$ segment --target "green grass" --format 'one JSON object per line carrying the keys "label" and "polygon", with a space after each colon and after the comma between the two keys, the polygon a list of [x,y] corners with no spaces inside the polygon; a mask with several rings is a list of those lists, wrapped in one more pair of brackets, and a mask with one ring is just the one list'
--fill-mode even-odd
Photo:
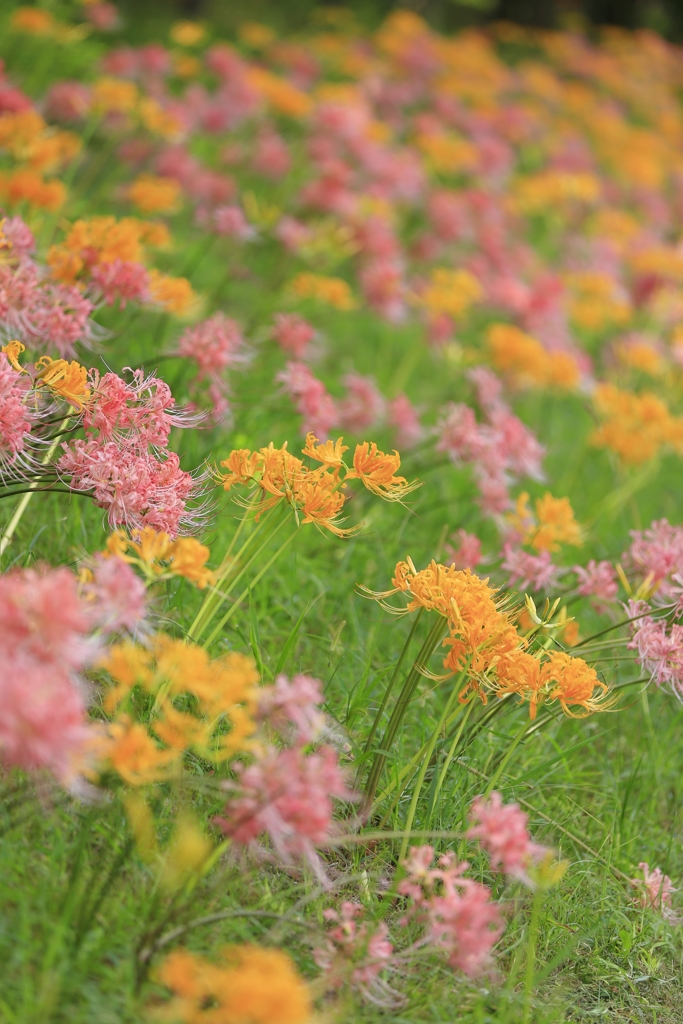
{"label": "green grass", "polygon": [[[142,1022],[163,991],[152,978],[159,951],[148,962],[143,951],[178,926],[189,925],[181,941],[208,955],[227,942],[277,942],[293,955],[306,976],[315,976],[310,937],[322,932],[324,910],[342,897],[359,899],[391,925],[402,913],[387,900],[384,884],[395,870],[401,839],[374,839],[369,849],[353,843],[324,855],[334,888],[325,893],[311,877],[224,855],[210,874],[173,902],[135,850],[119,795],[85,802],[12,774],[1,778],[0,843],[0,1020],[9,1024]],[[602,1020],[678,1024],[683,1018],[681,930],[634,906],[628,882],[642,859],[683,880],[680,705],[669,693],[624,688],[619,710],[577,722],[554,714],[516,749],[496,784],[506,799],[523,802],[534,836],[570,862],[566,874],[541,905],[531,1021],[541,1024]],[[386,590],[396,562],[409,555],[419,568],[442,554],[445,538],[461,526],[478,533],[493,556],[499,539],[478,511],[469,469],[457,470],[427,445],[404,459],[405,474],[424,483],[404,508],[357,495],[349,505],[350,520],[367,522],[361,535],[341,542],[306,527],[254,590],[231,621],[225,643],[253,655],[266,682],[279,670],[310,673],[325,682],[326,709],[338,726],[339,741],[353,763],[363,765],[362,746],[409,628],[357,593],[357,585]],[[623,474],[608,456],[590,447],[591,417],[582,399],[527,395],[515,407],[549,449],[545,464],[552,493],[569,495],[579,520],[590,524],[581,558],[617,558],[634,530],[661,516],[680,520],[679,462],[669,457],[646,473]],[[410,963],[395,984],[405,996],[405,1006],[388,1014],[345,993],[324,1007],[343,1021],[446,1022],[516,1024],[523,1019],[523,983],[532,897],[519,888],[506,905],[508,924],[498,952],[499,981],[469,982],[433,961]],[[430,354],[415,327],[389,327],[366,313],[338,313],[311,307],[311,317],[324,335],[323,355],[314,369],[334,391],[346,368],[373,375],[389,397],[406,388],[432,423],[439,406],[471,397],[462,364]],[[301,267],[266,241],[236,251],[220,240],[198,260],[203,237],[185,213],[172,220],[176,249],[158,262],[176,274],[192,261],[194,287],[255,334],[283,304],[281,285]],[[261,341],[252,366],[234,377],[234,425],[230,430],[190,431],[173,439],[187,467],[219,459],[234,448],[298,442],[298,419],[272,382],[285,360],[270,341]],[[413,828],[454,834],[437,846],[458,849],[471,799],[485,788],[526,719],[527,709],[510,701],[452,762],[438,800],[431,795],[448,743],[438,742],[416,810]],[[75,563],[81,554],[101,549],[108,533],[101,511],[84,498],[38,494],[27,508],[2,567]],[[159,368],[181,401],[187,395],[181,360],[160,358],[181,330],[177,322],[148,312],[133,316],[105,311],[100,320],[120,335],[100,357],[115,371],[127,365]],[[423,678],[389,753],[380,790],[397,776],[435,729],[450,690]],[[76,171],[71,219],[86,211],[128,213],[115,194],[125,170],[111,166],[102,143],[95,142]],[[183,799],[207,820],[221,809],[221,796],[199,763],[190,766],[186,788],[161,791],[156,809],[163,843]],[[41,50],[25,87],[37,94],[51,77],[87,76],[100,48],[90,40],[54,65],[54,50]],[[187,628],[198,606],[198,593],[181,580],[158,596],[158,609],[178,632]],[[238,511],[218,491],[215,513],[204,538],[217,565],[236,527]],[[385,800],[383,828],[402,832],[412,794],[409,786],[394,805]],[[634,664],[610,654],[601,666],[615,684],[637,678]],[[585,637],[605,624],[584,603],[572,606]],[[22,66],[34,53],[4,47],[10,68],[22,83]],[[374,439],[386,450],[391,438],[380,431]],[[475,322],[466,341],[474,343],[480,330]],[[473,869],[492,882],[475,856]],[[286,197],[262,188],[275,203]]]}

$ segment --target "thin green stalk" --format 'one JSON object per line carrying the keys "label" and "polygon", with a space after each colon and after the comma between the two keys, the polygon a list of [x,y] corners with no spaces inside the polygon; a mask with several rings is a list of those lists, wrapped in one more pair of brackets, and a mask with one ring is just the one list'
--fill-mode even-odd
{"label": "thin green stalk", "polygon": [[[38,488],[38,480],[35,480],[29,487],[19,503],[14,513],[0,538],[0,558],[3,555],[10,542],[33,495]],[[41,462],[41,466],[48,465],[57,447],[58,441],[59,440],[55,439],[48,450]],[[71,413],[71,409],[63,421],[63,427],[69,421]]]}
{"label": "thin green stalk", "polygon": [[535,976],[536,951],[540,920],[540,915],[544,893],[540,886],[535,892],[532,907],[527,942],[527,947],[524,988],[524,1009],[523,1024],[530,1024],[532,1009],[532,1000]]}
{"label": "thin green stalk", "polygon": [[526,736],[530,726],[525,722],[524,726],[518,733],[503,757],[494,774],[490,780],[484,795],[486,797],[490,796],[507,765],[512,758],[517,748]]}
{"label": "thin green stalk", "polygon": [[202,604],[188,633],[188,638],[195,641],[199,639],[210,623],[216,611],[229,595],[242,577],[246,574],[253,564],[262,554],[271,541],[288,521],[285,517],[272,531],[268,532],[256,549],[242,565],[239,571],[230,582],[228,588],[223,588],[223,584],[229,575],[231,569],[237,562],[237,558],[249,545],[258,531],[254,532],[241,548],[233,563],[228,564],[223,572],[218,578],[215,585]]}
{"label": "thin green stalk", "polygon": [[[451,709],[453,702],[458,696],[458,687],[454,685],[437,724],[427,745],[420,770],[414,788],[405,825],[405,835],[402,842],[399,857],[399,863],[403,861],[406,855],[411,831],[419,799],[428,767],[436,744],[446,719]],[[462,706],[457,710],[462,711]]]}
{"label": "thin green stalk", "polygon": [[367,814],[372,806],[377,786],[387,757],[387,753],[396,735],[414,692],[423,674],[423,670],[440,641],[447,625],[446,620],[439,616],[432,626],[410,671],[394,708],[380,745],[380,749],[375,756],[366,787],[362,813]]}
{"label": "thin green stalk", "polygon": [[[383,817],[384,822],[395,806],[411,779],[405,777],[410,775],[412,770],[417,769],[427,745],[425,743],[410,761],[409,760],[399,772],[394,781],[388,782],[384,789],[376,799],[376,804],[379,805],[387,798],[396,786],[406,779],[406,786],[400,790],[397,796],[394,800],[390,809]],[[449,717],[445,724],[446,731],[459,715],[461,709],[458,707],[454,713]]]}
{"label": "thin green stalk", "polygon": [[238,527],[216,572],[216,582],[205,598],[190,628],[189,636],[193,637],[203,620],[223,598],[220,588],[230,573],[253,540],[259,537],[266,524],[273,516],[275,510],[269,511],[261,520],[239,550],[236,556],[232,557],[233,548],[245,525],[248,520],[248,510],[240,521]]}
{"label": "thin green stalk", "polygon": [[256,576],[242,592],[217,625],[203,645],[204,648],[208,648],[237,610],[248,595],[251,590],[256,585],[293,540],[297,536],[297,532],[293,532],[289,536],[268,561]]}
{"label": "thin green stalk", "polygon": [[467,703],[466,711],[460,723],[455,736],[447,754],[437,780],[434,795],[434,804],[435,804],[444,783],[449,768],[461,739],[464,730],[476,701],[476,696],[471,696]]}
{"label": "thin green stalk", "polygon": [[[422,616],[424,609],[420,608],[414,620],[410,631],[401,651],[400,655],[390,679],[387,685],[380,705],[376,713],[364,747],[363,753],[367,755],[370,751],[373,740],[396,682],[404,660]],[[360,765],[355,785],[359,785],[360,776],[364,765]]]}

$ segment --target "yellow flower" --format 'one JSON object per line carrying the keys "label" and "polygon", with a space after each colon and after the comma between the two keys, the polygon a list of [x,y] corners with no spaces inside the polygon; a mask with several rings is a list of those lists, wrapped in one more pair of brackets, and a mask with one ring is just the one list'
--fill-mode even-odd
{"label": "yellow flower", "polygon": [[123,801],[129,823],[135,839],[137,850],[142,860],[148,863],[152,863],[159,857],[159,852],[154,818],[148,804],[142,795],[134,790],[125,794]]}
{"label": "yellow flower", "polygon": [[328,277],[308,272],[302,272],[295,277],[289,286],[291,291],[298,297],[315,299],[340,310],[350,310],[356,308],[356,303],[348,283],[342,279],[335,277]]}
{"label": "yellow flower", "polygon": [[542,497],[536,500],[535,504],[536,516],[538,524],[530,541],[531,545],[538,550],[557,550],[561,543],[578,546],[582,544],[580,525],[576,522],[571,505],[567,497],[555,498],[550,492],[546,492]]}
{"label": "yellow flower", "polygon": [[10,19],[10,27],[16,31],[23,32],[30,35],[43,36],[53,35],[59,24],[50,12],[39,8],[25,6],[27,7],[19,7],[14,10]]}
{"label": "yellow flower", "polygon": [[610,275],[591,271],[585,271],[566,275],[565,280],[572,296],[569,305],[570,315],[575,325],[591,330],[601,330],[613,325],[624,325],[630,320],[633,311],[627,295],[620,291]]}
{"label": "yellow flower", "polygon": [[154,99],[148,97],[141,100],[138,106],[138,112],[142,125],[151,132],[173,142],[177,140],[183,135],[183,125],[178,119],[168,112]]}
{"label": "yellow flower", "polygon": [[[141,564],[147,575],[183,576],[202,589],[214,582],[214,573],[206,565],[211,551],[194,538],[180,538],[174,541],[165,531],[156,531],[152,526],[141,529],[133,530],[129,538],[123,530],[118,530],[108,538],[105,557],[116,556],[129,563],[137,561]],[[130,548],[135,553],[137,559],[127,553]]]}
{"label": "yellow flower", "polygon": [[129,640],[125,640],[108,648],[98,667],[106,671],[116,685],[105,693],[104,704],[105,710],[111,713],[138,683],[146,688],[150,687],[153,677],[151,669],[152,656],[150,652]]}
{"label": "yellow flower", "polygon": [[149,174],[140,174],[127,189],[127,194],[132,203],[143,213],[172,213],[177,212],[181,204],[181,188],[179,183],[175,178],[161,177]]}
{"label": "yellow flower", "polygon": [[347,473],[347,479],[359,479],[367,489],[387,500],[400,500],[421,485],[417,480],[410,483],[403,477],[396,477],[395,472],[400,468],[400,454],[395,450],[389,455],[379,451],[375,443],[364,442],[356,446],[353,461],[353,469]]}
{"label": "yellow flower", "polygon": [[178,45],[188,47],[193,47],[198,45],[204,40],[206,33],[204,26],[199,23],[186,20],[181,20],[173,23],[169,33],[171,40]]}
{"label": "yellow flower", "polygon": [[303,454],[316,461],[320,462],[324,465],[339,468],[344,465],[343,458],[343,453],[348,450],[348,446],[343,445],[343,438],[339,438],[335,441],[329,440],[321,444],[312,432],[309,432],[306,437],[306,447],[302,450]]}
{"label": "yellow flower", "polygon": [[96,80],[92,85],[91,102],[93,110],[102,113],[114,112],[119,113],[130,113],[135,107],[138,100],[138,89],[134,83],[112,77],[105,76]]}
{"label": "yellow flower", "polygon": [[263,68],[251,65],[246,72],[246,79],[253,89],[267,101],[274,111],[295,118],[302,118],[308,115],[313,107],[313,100],[303,91],[299,89],[286,79],[282,78]]}
{"label": "yellow flower", "polygon": [[253,21],[242,22],[238,27],[238,34],[240,41],[253,49],[262,49],[268,46],[275,40],[276,36],[274,31],[271,27],[259,22]]}
{"label": "yellow flower", "polygon": [[535,501],[535,517],[531,512],[529,505],[529,494],[523,491],[517,498],[515,513],[507,516],[511,527],[522,536],[523,543],[528,544],[540,551],[553,551],[558,549],[561,544],[571,544],[579,547],[583,542],[579,525],[576,521],[568,498],[555,498],[549,491]]}
{"label": "yellow flower", "polygon": [[181,52],[173,52],[172,55],[174,73],[180,78],[188,79],[198,77],[202,70],[202,66],[199,60],[194,56]]}
{"label": "yellow flower", "polygon": [[538,386],[557,386],[567,390],[575,388],[579,384],[580,374],[578,365],[571,353],[561,352],[548,353],[538,340],[511,324],[496,323],[489,326],[486,333],[486,341],[491,351],[492,362],[499,371],[509,374],[519,384],[532,384]]}
{"label": "yellow flower", "polygon": [[168,889],[175,890],[179,888],[202,870],[213,852],[214,848],[210,840],[205,836],[194,817],[186,812],[180,815],[176,823],[173,838],[162,869],[161,882]]}
{"label": "yellow flower", "polygon": [[423,153],[430,169],[438,174],[456,174],[472,172],[476,169],[479,162],[479,156],[476,146],[468,140],[453,133],[435,132],[419,133],[414,140],[417,148]]}
{"label": "yellow flower", "polygon": [[[542,666],[541,673],[541,685],[547,687],[549,700],[558,700],[565,714],[571,717],[583,717],[594,711],[606,710],[613,705],[613,698],[605,699],[608,692],[608,686],[599,680],[594,669],[581,659],[562,652],[553,652]],[[577,707],[583,708],[583,715],[571,709]]]}
{"label": "yellow flower", "polygon": [[513,212],[528,214],[546,213],[552,211],[564,213],[579,205],[592,205],[599,201],[602,189],[599,178],[589,173],[549,170],[518,178],[514,183],[510,193],[509,204]]}
{"label": "yellow flower", "polygon": [[165,751],[160,749],[142,725],[133,721],[127,716],[123,716],[117,721],[109,724],[106,737],[101,744],[98,751],[103,767],[110,767],[118,773],[122,779],[132,785],[143,785],[160,780],[168,775],[168,769],[178,756],[175,750]]}
{"label": "yellow flower", "polygon": [[173,543],[170,536],[163,531],[157,531],[152,527],[148,527],[132,531],[131,537],[126,544],[133,549],[145,565],[151,566],[156,562],[164,560],[170,557],[169,553]]}
{"label": "yellow flower", "polygon": [[164,1017],[185,1024],[198,1024],[202,1021],[231,1024],[308,1024],[312,1014],[312,1000],[307,986],[287,954],[277,949],[267,949],[252,945],[224,947],[217,964],[182,949],[173,950],[157,971],[158,980],[169,988],[175,996],[164,1008]]}
{"label": "yellow flower", "polygon": [[12,367],[18,372],[23,373],[28,372],[19,364],[19,357],[25,350],[25,345],[21,342],[17,340],[12,340],[2,347],[1,351],[5,354]]}
{"label": "yellow flower", "polygon": [[591,435],[591,444],[612,449],[627,463],[637,464],[653,458],[663,446],[668,445],[678,452],[683,451],[683,418],[672,416],[665,402],[653,393],[647,392],[639,394],[620,389],[608,382],[597,386],[594,395],[595,406],[602,423]]}
{"label": "yellow flower", "polygon": [[149,287],[152,300],[168,311],[180,317],[193,313],[199,304],[199,299],[193,289],[191,284],[186,278],[166,276],[154,268],[149,271]]}
{"label": "yellow flower", "polygon": [[456,318],[467,312],[470,307],[482,298],[483,291],[477,279],[467,270],[452,270],[442,267],[432,269],[429,283],[414,301],[434,314],[445,313]]}
{"label": "yellow flower", "polygon": [[36,375],[36,382],[49,387],[53,393],[64,399],[77,410],[81,411],[90,400],[92,393],[87,384],[87,369],[76,361],[67,362],[63,359],[53,359],[48,356],[43,356],[35,364],[38,371]]}
{"label": "yellow flower", "polygon": [[210,549],[193,538],[180,538],[172,544],[169,554],[170,561],[169,570],[172,574],[182,576],[190,580],[200,589],[204,589],[215,582],[215,573],[206,566],[210,553]]}
{"label": "yellow flower", "polygon": [[56,211],[64,204],[67,194],[66,186],[60,181],[55,180],[45,181],[42,175],[33,170],[23,168],[7,175],[0,173],[0,197],[4,197],[5,201],[13,206],[25,201],[29,206],[50,211]]}

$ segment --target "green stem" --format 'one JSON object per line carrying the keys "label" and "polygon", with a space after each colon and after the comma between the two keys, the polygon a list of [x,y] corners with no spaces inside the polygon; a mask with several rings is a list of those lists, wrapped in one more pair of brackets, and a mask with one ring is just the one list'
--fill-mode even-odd
{"label": "green stem", "polygon": [[297,532],[293,532],[289,536],[272,556],[256,576],[242,592],[217,625],[203,645],[204,648],[208,648],[237,610],[253,588],[256,585],[293,540],[297,536]]}
{"label": "green stem", "polygon": [[225,581],[238,563],[239,556],[242,555],[256,537],[260,537],[260,530],[264,523],[260,524],[246,541],[233,560],[226,554],[219,568],[216,583],[202,604],[188,633],[188,638],[195,641],[199,639],[210,623],[216,611],[229,595],[237,584],[263,552],[287,521],[285,517],[272,531],[268,532],[256,549],[242,566],[227,588],[222,587]]}
{"label": "green stem", "polygon": [[[38,488],[38,482],[36,479],[29,487],[27,491],[23,496],[5,529],[0,539],[0,556],[1,558],[10,543],[18,525],[33,495]],[[58,439],[55,439],[48,450],[41,462],[41,466],[48,465],[57,447]],[[62,426],[66,426],[70,418],[71,409],[69,413],[63,420]]]}
{"label": "green stem", "polygon": [[420,770],[415,785],[405,825],[405,835],[402,842],[399,857],[399,863],[403,861],[406,855],[412,827],[420,795],[435,746],[440,735],[445,721],[451,709],[453,702],[458,696],[458,687],[454,685],[437,724],[427,745]]}
{"label": "green stem", "polygon": [[407,677],[391,716],[380,745],[380,749],[375,756],[367,783],[363,805],[362,814],[367,815],[372,805],[379,780],[387,757],[387,753],[395,737],[428,661],[440,641],[447,626],[446,620],[439,615],[429,632]]}
{"label": "green stem", "polygon": [[449,768],[461,739],[464,730],[476,701],[476,695],[469,698],[464,716],[460,723],[458,729],[447,754],[436,784],[433,803],[435,804],[444,783]]}
{"label": "green stem", "polygon": [[518,746],[526,736],[530,726],[525,722],[523,727],[516,736],[500,762],[494,774],[491,778],[485,792],[484,797],[488,797],[494,789],[503,772],[513,756]]}
{"label": "green stem", "polygon": [[524,1009],[523,1024],[530,1024],[532,1009],[532,999],[534,986],[535,972],[536,951],[540,920],[540,915],[543,897],[543,891],[539,888],[535,892],[533,901],[527,941],[527,949],[524,988]]}
{"label": "green stem", "polygon": [[[396,682],[404,660],[423,613],[424,609],[420,608],[414,620],[410,631],[401,651],[400,655],[386,689],[380,705],[376,713],[363,750],[365,756],[369,753],[375,735]],[[362,764],[359,768],[356,783],[358,785],[363,768]]]}

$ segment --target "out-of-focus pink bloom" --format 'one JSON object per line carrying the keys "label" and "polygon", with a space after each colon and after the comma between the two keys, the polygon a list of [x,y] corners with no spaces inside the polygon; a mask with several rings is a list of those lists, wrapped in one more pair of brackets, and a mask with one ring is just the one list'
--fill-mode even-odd
{"label": "out-of-focus pink bloom", "polygon": [[364,921],[359,924],[366,912],[361,904],[344,901],[339,912],[329,909],[322,914],[327,921],[334,925],[327,933],[324,944],[313,951],[315,962],[325,975],[324,981],[327,989],[334,991],[349,984],[367,999],[377,1005],[389,1007],[397,1003],[397,994],[378,978],[381,972],[391,967],[393,956],[393,946],[388,937],[388,928],[382,921],[373,928]]}
{"label": "out-of-focus pink bloom", "polygon": [[485,515],[491,517],[498,517],[511,507],[511,500],[506,479],[503,474],[481,470],[478,474],[478,483],[480,495],[479,502],[480,507]]}
{"label": "out-of-focus pink bloom", "polygon": [[30,312],[30,333],[34,346],[39,344],[41,348],[55,350],[64,358],[73,357],[76,343],[88,344],[94,336],[94,325],[90,317],[94,309],[93,303],[88,299],[74,286],[58,284],[49,284],[40,289],[40,301]]}
{"label": "out-of-focus pink bloom", "polygon": [[323,704],[322,683],[318,679],[298,673],[291,681],[284,675],[277,676],[273,685],[259,689],[258,716],[286,738],[290,739],[296,744],[304,745],[318,741],[326,728],[326,717],[319,707]]}
{"label": "out-of-focus pink bloom", "polygon": [[395,260],[377,259],[366,264],[359,273],[359,281],[363,294],[369,306],[390,323],[401,323],[406,317],[407,312],[404,297],[405,285],[402,265]]}
{"label": "out-of-focus pink bloom", "polygon": [[256,236],[256,231],[248,222],[241,207],[234,205],[222,205],[213,211],[211,219],[213,227],[217,234],[238,239],[242,241],[250,240]]}
{"label": "out-of-focus pink bloom", "polygon": [[473,823],[467,833],[468,838],[477,838],[489,856],[492,867],[512,876],[528,882],[528,870],[532,863],[540,859],[548,852],[547,848],[533,842],[528,832],[527,825],[528,816],[522,811],[516,803],[504,804],[500,793],[494,791],[488,800],[478,796],[473,802],[470,811],[470,819]]}
{"label": "out-of-focus pink bloom", "polygon": [[344,383],[347,389],[347,395],[338,402],[338,409],[339,421],[343,429],[356,433],[361,433],[378,424],[384,416],[386,408],[386,403],[373,378],[352,373],[344,376]]}
{"label": "out-of-focus pink bloom", "polygon": [[227,371],[248,362],[250,355],[240,328],[236,321],[219,312],[194,327],[187,328],[178,341],[174,354],[183,356],[196,362],[198,369],[197,381],[208,381],[208,394],[213,406],[213,418],[216,423],[229,414],[229,383],[225,375]]}
{"label": "out-of-focus pink bloom", "polygon": [[252,165],[254,170],[261,175],[277,180],[283,177],[289,172],[291,165],[291,158],[288,146],[282,137],[275,131],[271,129],[264,129],[257,135]]}
{"label": "out-of-focus pink bloom", "polygon": [[674,623],[667,634],[667,619],[656,619],[649,613],[651,609],[647,602],[630,600],[626,607],[629,618],[634,620],[630,623],[631,637],[628,647],[637,651],[639,663],[644,671],[650,674],[657,685],[670,685],[676,695],[683,699],[683,627]]}
{"label": "out-of-focus pink bloom", "polygon": [[47,768],[65,783],[72,780],[89,731],[85,713],[84,686],[77,674],[98,649],[88,637],[89,619],[86,608],[78,596],[76,578],[69,570],[63,568],[42,573],[36,569],[16,570],[0,577],[0,615],[4,624],[1,639],[0,700],[3,710],[0,719],[0,761],[6,765],[32,769]]}
{"label": "out-of-focus pink bloom", "polygon": [[462,528],[452,535],[451,540],[458,540],[458,546],[454,547],[449,544],[445,545],[446,561],[460,571],[469,568],[473,571],[482,560],[481,540],[475,535]]}
{"label": "out-of-focus pink bloom", "polygon": [[474,462],[483,456],[486,445],[486,439],[477,421],[474,410],[463,403],[452,403],[445,409],[445,414],[438,428],[438,437],[437,450],[446,452],[456,465],[460,465]]}
{"label": "out-of-focus pink bloom", "polygon": [[45,99],[45,115],[48,120],[70,123],[83,120],[87,115],[90,105],[90,89],[82,83],[77,81],[62,81],[54,84],[49,89]]}
{"label": "out-of-focus pink bloom", "polygon": [[338,760],[337,752],[331,746],[324,746],[307,755],[302,747],[282,749],[266,748],[257,761],[248,767],[238,766],[239,781],[235,784],[225,784],[225,788],[234,793],[216,823],[233,841],[244,845],[253,843],[260,835],[267,833],[278,855],[287,863],[294,856],[304,856],[323,881],[324,876],[315,848],[327,842],[333,835],[333,797],[348,800],[354,799]]}
{"label": "out-of-focus pink bloom", "polygon": [[543,479],[542,461],[545,451],[532,432],[517,416],[504,407],[498,406],[488,413],[490,428],[486,436],[490,438],[489,451],[492,457],[497,459],[518,478],[528,477],[538,481]]}
{"label": "out-of-focus pink bloom", "polygon": [[490,417],[503,408],[505,408],[505,404],[502,399],[502,383],[491,370],[483,366],[478,366],[471,369],[466,373],[468,378],[475,388],[478,403],[483,411]]}
{"label": "out-of-focus pink bloom", "polygon": [[667,596],[671,588],[670,577],[675,573],[683,573],[683,527],[670,525],[666,518],[653,522],[645,531],[631,531],[632,542],[625,559],[642,577],[651,576],[653,583],[659,583],[658,593]]}
{"label": "out-of-focus pink bloom", "polygon": [[471,237],[472,233],[471,216],[468,206],[466,196],[451,190],[442,189],[432,192],[427,203],[427,213],[432,229],[443,241],[452,242]]}
{"label": "out-of-focus pink bloom", "polygon": [[246,362],[249,357],[242,332],[237,322],[220,311],[193,327],[187,328],[181,336],[175,350],[176,354],[192,359],[197,362],[201,378],[211,378],[238,364]]}
{"label": "out-of-focus pink bloom", "polygon": [[33,105],[32,101],[18,88],[12,85],[5,77],[5,62],[0,59],[0,113],[14,113],[30,109]]}
{"label": "out-of-focus pink bloom", "polygon": [[95,558],[92,581],[85,586],[84,590],[88,600],[88,608],[92,618],[98,627],[108,633],[124,630],[134,634],[144,624],[147,608],[147,592],[143,582],[129,565],[120,558],[105,558],[100,555]]}
{"label": "out-of-focus pink bloom", "polygon": [[285,369],[277,375],[276,380],[283,383],[286,390],[294,401],[297,411],[302,417],[301,431],[304,435],[311,431],[319,438],[326,439],[333,425],[339,422],[340,416],[336,404],[323,383],[313,375],[306,364],[293,361],[287,363]]}
{"label": "out-of-focus pink bloom", "polygon": [[298,360],[303,359],[316,333],[315,328],[304,318],[296,313],[275,313],[272,331],[273,338],[283,350]]}
{"label": "out-of-focus pink bloom", "polygon": [[200,173],[201,165],[197,158],[191,154],[187,147],[181,144],[175,144],[164,147],[154,160],[154,172],[163,177],[175,178],[183,187],[196,175]]}
{"label": "out-of-focus pink bloom", "polygon": [[156,76],[165,76],[169,74],[171,70],[171,57],[170,53],[166,47],[159,43],[151,43],[139,48],[137,52],[138,56],[138,64],[139,70],[143,75]]}
{"label": "out-of-focus pink bloom", "polygon": [[96,2],[85,5],[83,11],[85,17],[93,26],[97,30],[103,32],[108,32],[113,31],[118,27],[119,21],[119,16],[118,11],[114,4],[106,2],[100,2],[96,0]]}
{"label": "out-of-focus pink bloom", "polygon": [[149,277],[146,268],[140,263],[116,259],[112,262],[95,264],[91,273],[91,280],[94,286],[108,305],[113,305],[117,300],[121,308],[125,308],[128,301],[134,301],[142,303],[149,301]]}
{"label": "out-of-focus pink bloom", "polygon": [[400,394],[387,403],[387,423],[394,431],[394,442],[398,449],[407,449],[415,447],[423,439],[425,431],[420,423],[418,412],[405,394]]}
{"label": "out-of-focus pink bloom", "polygon": [[63,454],[56,465],[73,490],[92,492],[94,503],[107,512],[108,523],[111,528],[122,526],[129,529],[151,526],[174,537],[181,531],[192,527],[194,519],[187,507],[187,502],[197,492],[197,483],[189,473],[181,470],[178,454],[167,451],[164,460],[151,453],[136,450],[122,442],[78,439],[70,443],[63,444]]}
{"label": "out-of-focus pink bloom", "polygon": [[0,476],[4,469],[13,463],[24,448],[26,439],[32,428],[32,421],[29,408],[24,402],[26,395],[26,388],[22,379],[23,375],[14,369],[4,353],[0,353]]}
{"label": "out-of-focus pink bloom", "polygon": [[137,75],[139,68],[139,63],[138,52],[130,47],[121,47],[109,51],[102,60],[101,65],[102,71],[107,74],[119,77],[133,78]]}
{"label": "out-of-focus pink bloom", "polygon": [[282,243],[288,251],[295,252],[310,240],[311,236],[311,230],[307,225],[293,217],[285,215],[281,219],[276,226],[274,234]]}
{"label": "out-of-focus pink bloom", "polygon": [[32,310],[40,303],[40,281],[36,265],[29,259],[21,260],[18,266],[0,262],[0,323],[2,323],[2,332],[6,338],[17,337],[21,338],[30,335]]}
{"label": "out-of-focus pink bloom", "polygon": [[490,899],[491,893],[487,887],[463,876],[469,866],[467,862],[458,863],[451,853],[439,857],[435,867],[431,866],[434,853],[432,846],[411,849],[410,857],[403,864],[407,876],[398,884],[398,891],[411,897],[415,904],[407,914],[425,926],[425,936],[421,944],[428,944],[446,953],[450,965],[474,978],[490,966],[492,949],[502,933],[503,926],[498,907]]}
{"label": "out-of-focus pink bloom", "polygon": [[149,139],[139,138],[124,139],[117,148],[117,156],[125,163],[135,167],[139,167],[147,162],[154,150],[154,145]]}
{"label": "out-of-focus pink bloom", "polygon": [[401,255],[401,248],[400,243],[392,226],[386,219],[380,216],[375,215],[363,218],[354,228],[355,239],[363,255],[377,261],[397,261]]}
{"label": "out-of-focus pink bloom", "polygon": [[455,329],[453,319],[445,313],[439,313],[428,316],[427,325],[427,339],[430,345],[438,350],[453,340]]}
{"label": "out-of-focus pink bloom", "polygon": [[2,222],[2,232],[11,245],[11,257],[21,259],[35,252],[36,246],[34,234],[20,216],[6,217]]}
{"label": "out-of-focus pink bloom", "polygon": [[607,561],[596,562],[592,558],[584,568],[577,565],[573,567],[578,579],[577,592],[583,596],[590,596],[597,599],[593,602],[597,611],[603,611],[608,603],[612,602],[616,599],[618,592],[617,576],[613,565]]}
{"label": "out-of-focus pink bloom", "polygon": [[524,590],[530,589],[535,592],[542,590],[551,590],[556,587],[559,581],[560,570],[552,561],[550,552],[543,551],[536,555],[527,552],[506,542],[503,548],[503,560],[500,566],[509,573],[508,586]]}
{"label": "out-of-focus pink bloom", "polygon": [[677,923],[681,919],[672,906],[671,894],[678,891],[673,885],[672,880],[657,867],[651,871],[647,862],[639,862],[639,867],[643,875],[642,879],[631,879],[631,885],[638,889],[640,895],[635,901],[638,907],[653,909],[659,912],[664,918],[672,923]]}

